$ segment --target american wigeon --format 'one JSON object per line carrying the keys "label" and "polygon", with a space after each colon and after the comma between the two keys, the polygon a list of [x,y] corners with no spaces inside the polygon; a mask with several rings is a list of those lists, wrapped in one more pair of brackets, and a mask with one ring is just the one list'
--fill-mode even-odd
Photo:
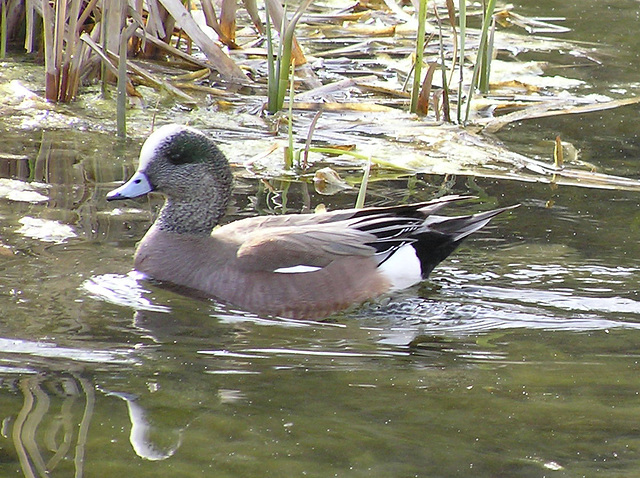
{"label": "american wigeon", "polygon": [[388,292],[408,287],[421,281],[469,235],[486,225],[491,218],[510,208],[503,208],[468,216],[446,217],[433,215],[444,206],[467,197],[449,196],[421,203],[398,206],[340,210],[324,213],[258,217],[244,219],[216,228],[225,212],[232,190],[232,173],[226,158],[211,139],[198,130],[178,125],[165,125],[151,134],[142,147],[137,172],[123,185],[107,194],[107,200],[134,198],[155,190],[163,194],[166,200],[155,222],[138,245],[135,257],[135,269],[153,278],[195,290],[209,296],[257,313],[297,318],[320,318]]}

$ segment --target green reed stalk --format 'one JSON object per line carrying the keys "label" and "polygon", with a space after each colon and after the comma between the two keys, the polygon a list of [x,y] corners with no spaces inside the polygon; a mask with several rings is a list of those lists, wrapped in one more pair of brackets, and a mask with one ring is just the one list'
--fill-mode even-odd
{"label": "green reed stalk", "polygon": [[[295,27],[312,0],[304,0],[300,5],[294,15],[288,23],[281,38],[281,49],[282,55],[279,66],[278,83],[278,111],[282,108],[287,89],[289,82],[287,77],[290,70]],[[283,19],[283,25],[285,21],[286,15]]]}
{"label": "green reed stalk", "polygon": [[268,52],[268,61],[272,62],[274,66],[269,68],[267,109],[269,113],[274,114],[282,109],[289,84],[289,78],[295,27],[312,0],[304,0],[299,6],[291,20],[286,22],[286,7],[280,27],[280,41],[278,51],[277,60],[273,62],[273,39],[270,30],[269,18],[271,14],[271,10],[267,7],[267,30]]}
{"label": "green reed stalk", "polygon": [[[437,6],[434,6],[434,9],[439,31],[439,43],[440,63],[440,67],[442,75],[442,86],[443,90],[442,97],[443,98],[442,107],[444,121],[450,122],[449,97],[449,87],[447,78],[446,69],[444,46],[442,27],[442,23],[437,11]],[[436,117],[438,117],[438,109],[436,105],[435,110]],[[455,37],[455,24],[454,26],[454,39]],[[454,58],[455,56],[455,50],[454,52]]]}
{"label": "green reed stalk", "polygon": [[279,103],[279,89],[282,60],[282,54],[283,44],[282,40],[284,33],[286,17],[286,6],[281,23],[279,26],[279,34],[280,40],[276,52],[273,35],[271,28],[271,11],[267,3],[267,12],[266,16],[267,24],[267,37],[268,83],[268,96],[267,109],[269,113],[274,114],[282,108],[283,104]]}
{"label": "green reed stalk", "polygon": [[457,114],[457,121],[459,125],[462,121],[463,90],[464,73],[465,51],[466,25],[466,0],[459,0],[459,31],[460,35],[459,48],[459,82],[458,91]]}
{"label": "green reed stalk", "polygon": [[278,84],[277,79],[277,64],[275,59],[273,38],[271,28],[270,13],[267,10],[266,19],[267,53],[268,83],[268,97],[267,110],[272,113],[277,112],[277,88]]}
{"label": "green reed stalk", "polygon": [[480,73],[479,88],[482,94],[487,94],[489,91],[489,80],[491,67],[491,63],[493,55],[493,51],[495,28],[495,21],[492,16],[491,26],[490,33],[488,36],[487,44],[484,53],[481,71]]}
{"label": "green reed stalk", "polygon": [[471,104],[474,91],[478,86],[479,82],[478,82],[481,69],[482,67],[485,72],[484,74],[488,89],[488,81],[489,75],[488,66],[489,62],[484,59],[488,49],[488,35],[489,27],[492,23],[493,15],[495,8],[496,0],[488,0],[487,6],[484,14],[479,45],[471,83],[469,90],[466,107],[465,120],[464,119],[465,124],[469,120]]}
{"label": "green reed stalk", "polygon": [[7,2],[3,0],[0,15],[0,58],[4,59],[6,57],[7,37],[8,34],[7,29]]}
{"label": "green reed stalk", "polygon": [[294,84],[295,62],[294,60],[291,64],[290,78],[289,95],[288,118],[288,146],[285,155],[285,168],[290,170],[293,166],[294,147],[293,134],[293,107],[295,91]]}
{"label": "green reed stalk", "polygon": [[416,113],[418,108],[418,102],[421,85],[421,73],[423,58],[425,35],[425,29],[427,9],[427,0],[420,0],[418,14],[418,28],[416,42],[414,74],[412,88],[410,110],[412,113]]}
{"label": "green reed stalk", "polygon": [[361,182],[358,194],[355,205],[355,209],[360,209],[364,207],[366,196],[371,167],[371,157],[369,157],[365,166],[363,174],[362,182]]}
{"label": "green reed stalk", "polygon": [[117,117],[117,136],[121,138],[126,138],[126,104],[127,96],[126,92],[127,74],[127,45],[128,41],[127,28],[123,27],[121,31],[119,47],[118,69],[117,80],[117,96],[116,103],[117,109],[116,113]]}

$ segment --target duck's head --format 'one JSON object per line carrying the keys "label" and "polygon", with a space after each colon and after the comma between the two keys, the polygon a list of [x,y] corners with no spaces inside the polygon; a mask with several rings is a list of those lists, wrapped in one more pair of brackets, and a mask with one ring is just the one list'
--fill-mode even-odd
{"label": "duck's head", "polygon": [[232,181],[232,175],[228,162],[223,154],[212,140],[202,132],[193,128],[174,124],[169,124],[159,128],[148,137],[141,149],[137,171],[125,184],[107,194],[107,201],[139,197],[152,191],[159,191],[171,199],[179,201],[188,201],[203,193],[228,195]]}

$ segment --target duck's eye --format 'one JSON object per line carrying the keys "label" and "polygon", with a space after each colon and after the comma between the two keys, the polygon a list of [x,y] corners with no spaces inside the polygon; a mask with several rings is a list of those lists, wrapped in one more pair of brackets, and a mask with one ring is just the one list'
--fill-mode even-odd
{"label": "duck's eye", "polygon": [[134,179],[134,184],[138,184],[141,183],[141,179],[136,179],[135,181]]}

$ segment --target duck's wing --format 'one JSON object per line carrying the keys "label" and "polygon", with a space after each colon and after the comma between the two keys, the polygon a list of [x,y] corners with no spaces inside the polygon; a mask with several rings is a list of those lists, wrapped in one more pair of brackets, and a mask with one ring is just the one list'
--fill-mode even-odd
{"label": "duck's wing", "polygon": [[375,235],[356,229],[350,228],[347,221],[328,224],[316,224],[271,228],[267,228],[261,231],[257,231],[241,244],[237,251],[237,265],[245,270],[259,270],[275,272],[284,272],[307,271],[325,267],[339,257],[354,256],[366,257],[375,255],[376,249],[367,243],[375,241]]}
{"label": "duck's wing", "polygon": [[372,257],[378,265],[400,247],[418,240],[415,234],[426,231],[425,222],[431,214],[452,201],[468,199],[462,196],[449,196],[428,202],[389,207],[341,210],[329,213],[256,218],[225,226],[234,228],[238,239],[237,265],[245,270],[256,270],[282,272],[309,271],[326,266],[335,260],[349,256]]}
{"label": "duck's wing", "polygon": [[427,276],[434,266],[448,256],[464,238],[486,225],[491,218],[510,208],[505,208],[472,215],[455,217],[437,216],[432,213],[451,202],[468,198],[460,196],[450,196],[429,202],[391,207],[344,210],[324,214],[310,215],[294,215],[274,220],[263,218],[250,219],[233,226],[239,231],[236,257],[237,266],[247,271],[294,272],[309,272],[325,267],[334,261],[348,257],[370,257],[379,267],[405,246],[410,244],[419,262],[423,277]]}

